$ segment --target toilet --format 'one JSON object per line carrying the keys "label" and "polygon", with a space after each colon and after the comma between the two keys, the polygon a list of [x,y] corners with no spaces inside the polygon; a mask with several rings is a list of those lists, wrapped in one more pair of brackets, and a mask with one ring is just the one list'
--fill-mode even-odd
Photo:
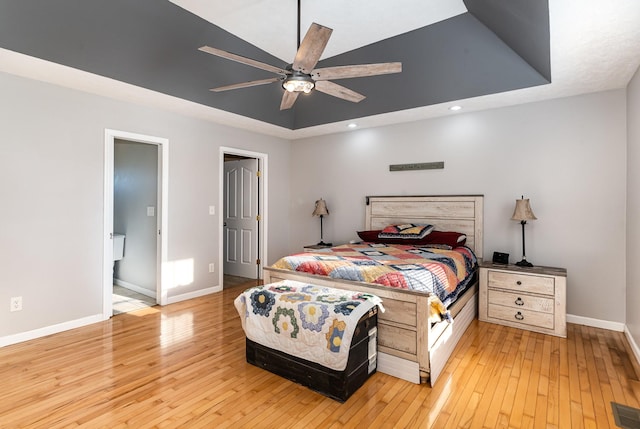
{"label": "toilet", "polygon": [[113,233],[113,265],[115,270],[115,262],[120,260],[124,257],[124,253],[125,235],[123,234]]}
{"label": "toilet", "polygon": [[123,234],[113,233],[113,258],[114,262],[120,260],[124,257],[124,251],[125,235]]}

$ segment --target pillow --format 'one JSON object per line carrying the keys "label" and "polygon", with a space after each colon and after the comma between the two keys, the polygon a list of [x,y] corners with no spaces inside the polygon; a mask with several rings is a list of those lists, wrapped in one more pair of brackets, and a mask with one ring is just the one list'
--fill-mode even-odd
{"label": "pillow", "polygon": [[420,243],[422,244],[440,244],[447,245],[453,247],[463,246],[466,242],[466,235],[461,233],[450,231],[433,231],[423,239],[427,243]]}
{"label": "pillow", "polygon": [[362,240],[366,242],[371,242],[375,243],[379,242],[378,240],[378,236],[381,231],[382,233],[382,230],[371,230],[369,231],[358,231],[357,233],[358,235],[361,239]]}
{"label": "pillow", "polygon": [[422,239],[390,238],[379,238],[379,235],[383,230],[368,230],[366,231],[358,231],[357,233],[361,240],[367,242],[389,244],[400,244],[421,245],[425,245],[429,244],[436,245],[440,244],[452,247],[464,246],[466,242],[466,235],[458,232],[433,231],[428,235]]}
{"label": "pillow", "polygon": [[407,239],[421,239],[433,232],[434,226],[430,225],[407,223],[408,224],[390,225],[384,228],[378,237],[380,238]]}

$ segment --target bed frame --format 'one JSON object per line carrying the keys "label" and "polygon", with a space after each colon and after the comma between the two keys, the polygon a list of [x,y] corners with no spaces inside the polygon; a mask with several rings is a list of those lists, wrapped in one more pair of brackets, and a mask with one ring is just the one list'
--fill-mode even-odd
{"label": "bed frame", "polygon": [[[385,311],[378,316],[378,371],[416,383],[429,382],[433,386],[461,336],[477,314],[477,280],[449,309],[454,317],[454,324],[443,322],[432,324],[428,322],[430,303],[434,296],[409,290],[395,289],[373,284],[335,279],[309,274],[265,267],[263,272],[265,284],[287,279],[300,281],[328,287],[366,292],[382,297]],[[435,225],[437,230],[462,232],[467,235],[467,244],[481,261],[483,255],[483,195],[455,195],[451,196],[396,196],[366,197],[366,207],[365,230],[382,229],[389,224],[408,223],[427,223]]]}

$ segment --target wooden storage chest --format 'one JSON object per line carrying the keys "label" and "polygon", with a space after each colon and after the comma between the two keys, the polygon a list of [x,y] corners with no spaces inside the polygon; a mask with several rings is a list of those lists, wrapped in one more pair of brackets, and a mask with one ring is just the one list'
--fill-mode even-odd
{"label": "wooden storage chest", "polygon": [[246,354],[247,362],[298,383],[338,401],[345,402],[377,369],[377,321],[378,307],[374,306],[369,312],[360,318],[356,327],[349,352],[347,365],[344,371],[336,371],[313,362],[290,355],[282,351],[263,346],[248,339],[246,341]]}

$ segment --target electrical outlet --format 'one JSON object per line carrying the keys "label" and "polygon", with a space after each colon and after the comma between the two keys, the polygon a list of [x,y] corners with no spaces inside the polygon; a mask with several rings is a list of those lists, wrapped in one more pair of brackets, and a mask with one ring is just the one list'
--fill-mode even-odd
{"label": "electrical outlet", "polygon": [[209,266],[209,272],[212,273],[215,271],[215,267],[214,263],[210,263]]}
{"label": "electrical outlet", "polygon": [[215,215],[215,206],[209,206],[209,215]]}
{"label": "electrical outlet", "polygon": [[22,309],[22,297],[20,296],[18,297],[11,297],[10,300],[10,311],[12,312],[17,311],[21,311]]}

